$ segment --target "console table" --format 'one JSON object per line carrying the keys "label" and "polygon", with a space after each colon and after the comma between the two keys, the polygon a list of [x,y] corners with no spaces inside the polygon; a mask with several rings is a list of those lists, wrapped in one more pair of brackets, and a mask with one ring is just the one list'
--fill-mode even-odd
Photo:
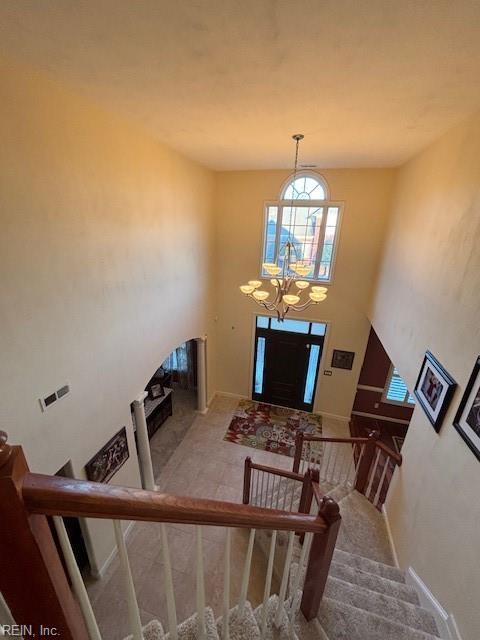
{"label": "console table", "polygon": [[[164,395],[158,398],[152,399],[148,396],[144,402],[146,420],[149,440],[167,418],[172,415],[172,388],[164,388]],[[136,430],[135,416],[132,412],[132,419],[135,432]]]}

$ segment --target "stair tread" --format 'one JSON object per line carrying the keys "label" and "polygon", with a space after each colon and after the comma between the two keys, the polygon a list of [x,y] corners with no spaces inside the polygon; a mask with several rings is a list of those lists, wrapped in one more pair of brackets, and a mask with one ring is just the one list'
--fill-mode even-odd
{"label": "stair tread", "polygon": [[[177,628],[178,640],[200,640],[200,636],[197,612],[179,624]],[[204,609],[205,617],[206,634],[205,636],[206,640],[219,640],[216,624],[213,611],[209,606]],[[169,640],[171,634],[167,633],[164,640]]]}
{"label": "stair tread", "polygon": [[329,575],[339,578],[353,584],[381,593],[391,596],[418,606],[420,605],[420,601],[416,591],[412,586],[377,575],[333,560],[330,567]]}
{"label": "stair tread", "polygon": [[337,548],[334,552],[333,559],[336,562],[342,563],[354,568],[357,568],[363,571],[405,584],[405,575],[401,570],[393,566],[382,563],[365,557],[360,555],[351,553]]}
{"label": "stair tread", "polygon": [[[266,630],[264,638],[267,640],[299,640],[295,632],[290,633],[290,626],[288,617],[285,609],[283,610],[280,624],[278,627],[273,624],[279,602],[279,598],[277,594],[270,596],[266,604]],[[263,604],[255,609],[254,613],[256,621],[260,630],[262,629],[263,617]]]}
{"label": "stair tread", "polygon": [[[154,619],[142,627],[142,635],[144,640],[163,640],[164,636],[164,632],[163,628],[161,624],[158,620]],[[125,638],[125,640],[133,640],[133,635],[130,635]]]}
{"label": "stair tread", "polygon": [[330,640],[367,640],[401,640],[439,640],[438,636],[430,634],[389,619],[385,617],[328,597],[324,597],[320,606],[318,617],[321,625]]}
{"label": "stair tread", "polygon": [[384,617],[389,620],[401,623],[405,625],[434,635],[439,632],[433,615],[428,611],[418,606],[385,594],[379,593],[358,585],[352,584],[334,576],[329,576],[326,583],[325,596]]}
{"label": "stair tread", "polygon": [[[259,628],[250,602],[246,601],[242,616],[239,610],[239,604],[229,610],[229,637],[233,640],[259,640],[261,636]],[[217,619],[216,624],[219,637],[223,639],[223,616]]]}

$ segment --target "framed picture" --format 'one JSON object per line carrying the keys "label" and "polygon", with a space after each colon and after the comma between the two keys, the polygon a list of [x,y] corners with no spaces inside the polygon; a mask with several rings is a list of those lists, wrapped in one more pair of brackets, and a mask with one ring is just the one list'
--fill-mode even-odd
{"label": "framed picture", "polygon": [[89,461],[85,466],[86,473],[88,480],[96,482],[107,482],[122,466],[129,457],[128,443],[127,440],[126,429],[124,426],[120,431],[111,438]]}
{"label": "framed picture", "polygon": [[456,387],[457,386],[455,381],[433,355],[428,350],[425,355],[419,375],[414,390],[415,395],[435,430],[439,432],[440,428]]}
{"label": "framed picture", "polygon": [[162,384],[159,383],[151,385],[150,390],[150,394],[152,399],[155,399],[163,396],[164,394],[164,389]]}
{"label": "framed picture", "polygon": [[355,353],[353,352],[334,349],[332,357],[331,366],[335,368],[339,368],[348,370],[352,370]]}
{"label": "framed picture", "polygon": [[466,388],[454,420],[454,426],[477,458],[480,460],[480,355],[476,361],[475,365]]}

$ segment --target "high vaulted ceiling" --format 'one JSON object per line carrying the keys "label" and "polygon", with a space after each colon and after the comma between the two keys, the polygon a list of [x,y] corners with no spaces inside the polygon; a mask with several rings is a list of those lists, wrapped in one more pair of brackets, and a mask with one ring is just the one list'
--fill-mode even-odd
{"label": "high vaulted ceiling", "polygon": [[155,137],[205,165],[217,169],[249,169],[291,167],[293,152],[292,133],[301,132],[307,135],[301,149],[301,163],[327,167],[373,167],[399,165],[461,119],[480,108],[480,2],[476,0],[19,0],[0,2],[0,49],[6,56],[40,68],[113,110],[141,122]]}

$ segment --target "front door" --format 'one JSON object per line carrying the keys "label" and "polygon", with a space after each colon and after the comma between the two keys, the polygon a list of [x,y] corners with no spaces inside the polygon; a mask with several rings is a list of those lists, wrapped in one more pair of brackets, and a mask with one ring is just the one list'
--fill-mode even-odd
{"label": "front door", "polygon": [[255,343],[255,359],[252,398],[267,403],[310,411],[312,410],[320,360],[324,340],[325,324],[286,319],[282,324],[273,318],[258,316],[257,321]]}

